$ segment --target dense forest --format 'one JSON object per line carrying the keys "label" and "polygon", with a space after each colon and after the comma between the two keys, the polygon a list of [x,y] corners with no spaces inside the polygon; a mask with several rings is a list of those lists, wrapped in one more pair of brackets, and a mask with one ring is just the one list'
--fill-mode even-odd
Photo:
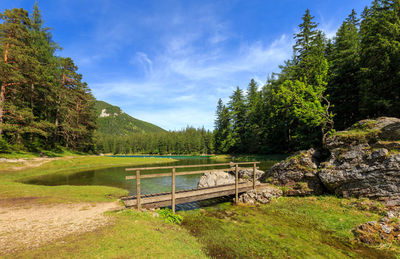
{"label": "dense forest", "polygon": [[[220,99],[217,106],[214,132],[189,127],[183,130],[167,132],[151,124],[131,118],[119,111],[120,116],[115,118],[115,123],[125,124],[116,130],[110,130],[111,121],[95,114],[104,110],[103,103],[95,101],[87,84],[82,81],[82,77],[72,59],[58,56],[57,51],[61,49],[53,40],[49,28],[45,27],[36,2],[31,16],[23,9],[5,10],[0,16],[0,152],[19,150],[36,152],[66,148],[86,152],[117,153],[184,154],[226,153],[283,153],[322,145],[328,135],[336,130],[342,130],[361,119],[389,116],[400,117],[400,12],[400,2],[396,0],[375,0],[359,15],[352,11],[342,24],[333,39],[328,39],[319,28],[309,10],[305,12],[294,39],[292,58],[281,64],[279,72],[270,75],[265,85],[259,85],[252,79],[245,91],[237,87],[225,105]],[[98,131],[102,128],[107,129],[107,134]],[[135,125],[137,131],[131,131]],[[101,125],[96,132],[97,124]]]}
{"label": "dense forest", "polygon": [[342,130],[361,119],[389,116],[400,117],[400,0],[374,0],[370,6],[365,8],[360,17],[353,10],[338,30],[334,39],[327,39],[307,9],[297,32],[294,36],[293,57],[280,66],[280,72],[270,76],[265,85],[261,87],[252,79],[246,92],[238,87],[231,96],[227,105],[219,100],[216,113],[215,128],[215,151],[219,153],[256,153],[287,152],[322,145],[327,135],[335,130]]}
{"label": "dense forest", "polygon": [[0,109],[0,151],[5,152],[15,150],[21,150],[37,152],[44,149],[53,150],[64,147],[74,150],[86,152],[91,152],[95,151],[93,135],[95,128],[94,99],[86,83],[82,81],[82,76],[77,71],[78,69],[71,58],[66,58],[55,55],[60,48],[53,40],[49,28],[45,28],[38,6],[36,2],[31,17],[25,9],[6,10],[0,14]]}
{"label": "dense forest", "polygon": [[213,153],[213,136],[212,132],[201,129],[196,129],[192,127],[187,127],[186,129],[179,131],[175,131],[152,133],[134,133],[122,136],[102,135],[97,138],[97,147],[99,152],[118,154],[131,154],[135,153],[150,154],[159,154],[163,155],[172,154],[193,155],[208,154]]}

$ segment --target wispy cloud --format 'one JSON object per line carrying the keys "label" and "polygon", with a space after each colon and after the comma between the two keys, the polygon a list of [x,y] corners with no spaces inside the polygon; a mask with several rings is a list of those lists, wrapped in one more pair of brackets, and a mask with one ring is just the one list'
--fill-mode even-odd
{"label": "wispy cloud", "polygon": [[[218,47],[210,49],[206,52],[188,43],[192,38],[185,35],[180,39],[175,35],[175,41],[171,41],[159,55],[150,60],[146,53],[138,53],[136,57],[149,74],[145,78],[133,79],[116,82],[106,82],[92,85],[95,94],[98,98],[111,101],[118,97],[119,102],[126,112],[141,119],[150,121],[168,129],[180,129],[188,124],[198,127],[204,126],[210,130],[213,126],[215,108],[218,98],[225,98],[230,95],[235,86],[246,87],[252,77],[261,85],[265,82],[267,74],[277,70],[279,64],[290,56],[291,46],[291,39],[284,35],[267,46],[258,41],[251,44],[242,44],[235,50],[227,52],[221,51]],[[146,110],[155,105],[159,106],[156,112]],[[176,49],[179,44],[179,51],[171,51],[171,47]]]}

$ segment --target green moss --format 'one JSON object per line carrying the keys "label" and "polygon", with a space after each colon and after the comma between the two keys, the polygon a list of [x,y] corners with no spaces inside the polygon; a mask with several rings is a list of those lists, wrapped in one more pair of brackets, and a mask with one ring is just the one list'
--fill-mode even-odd
{"label": "green moss", "polygon": [[183,213],[184,218],[183,226],[196,236],[201,244],[205,247],[208,255],[217,258],[390,258],[394,256],[392,251],[399,252],[399,246],[393,246],[389,249],[367,246],[357,242],[352,230],[359,225],[366,222],[380,219],[379,215],[354,208],[348,208],[344,206],[351,201],[330,196],[321,196],[317,197],[282,197],[266,205],[254,206],[233,206],[225,205],[205,210],[189,211]]}
{"label": "green moss", "polygon": [[376,126],[377,122],[376,120],[365,120],[355,123],[351,128],[353,129],[366,130],[374,128]]}
{"label": "green moss", "polygon": [[313,191],[309,188],[308,183],[304,182],[297,182],[294,187],[295,189],[304,191],[305,192],[306,192]]}
{"label": "green moss", "polygon": [[353,129],[354,130],[345,131],[341,131],[334,134],[333,136],[338,136],[343,140],[347,142],[351,142],[356,141],[359,143],[363,143],[376,142],[378,139],[378,134],[381,132],[378,130],[368,130],[370,129],[365,130]]}

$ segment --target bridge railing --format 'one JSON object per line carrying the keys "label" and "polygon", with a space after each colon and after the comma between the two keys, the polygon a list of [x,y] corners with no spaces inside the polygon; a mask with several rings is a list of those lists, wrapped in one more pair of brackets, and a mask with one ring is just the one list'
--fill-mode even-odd
{"label": "bridge railing", "polygon": [[[229,163],[209,164],[188,165],[174,166],[149,167],[135,168],[126,168],[125,171],[136,171],[136,175],[126,176],[126,180],[136,180],[136,191],[137,209],[141,211],[141,197],[140,180],[145,178],[168,177],[172,177],[171,194],[171,206],[174,213],[175,211],[175,177],[181,175],[200,174],[210,172],[219,172],[224,169],[205,170],[193,171],[180,172],[176,172],[176,169],[181,168],[211,167],[224,166],[235,167],[235,203],[238,203],[239,185],[238,175],[239,169],[239,165],[253,165],[253,168],[242,168],[245,169],[253,169],[253,189],[257,188],[256,187],[256,173],[257,165],[261,162],[233,162]],[[171,172],[165,173],[149,174],[141,175],[141,171],[150,170],[156,170],[159,169],[171,169]]]}

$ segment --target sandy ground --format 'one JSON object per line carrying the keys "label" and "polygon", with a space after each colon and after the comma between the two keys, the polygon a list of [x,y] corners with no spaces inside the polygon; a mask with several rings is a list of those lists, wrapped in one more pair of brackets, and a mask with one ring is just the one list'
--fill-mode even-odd
{"label": "sandy ground", "polygon": [[44,157],[39,157],[28,159],[21,158],[19,159],[10,159],[0,158],[0,163],[5,163],[9,165],[9,166],[5,168],[5,171],[15,171],[22,170],[30,168],[38,167],[42,165],[51,161],[56,160],[72,158],[72,156],[67,156],[63,157],[50,158]]}
{"label": "sandy ground", "polygon": [[20,249],[27,249],[37,247],[45,243],[73,234],[78,234],[94,230],[109,223],[109,219],[103,212],[119,209],[121,205],[116,202],[109,202],[107,203],[81,203],[46,205],[37,205],[39,204],[20,206],[11,206],[8,204],[0,204],[0,255],[4,255]]}

